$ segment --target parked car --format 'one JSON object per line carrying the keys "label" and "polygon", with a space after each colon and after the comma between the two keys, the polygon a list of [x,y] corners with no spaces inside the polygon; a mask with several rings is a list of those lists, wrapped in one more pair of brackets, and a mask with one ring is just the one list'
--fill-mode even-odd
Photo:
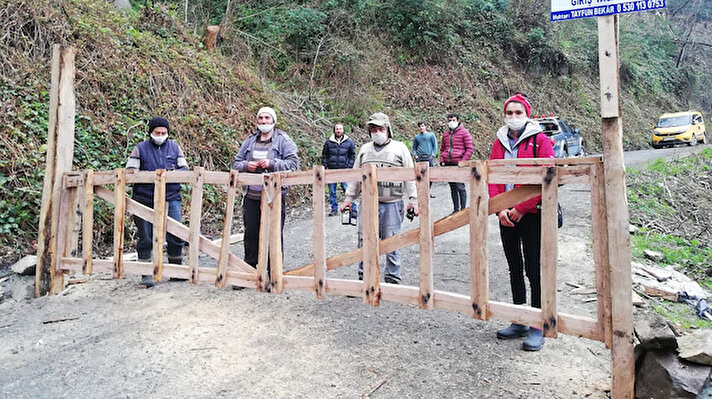
{"label": "parked car", "polygon": [[554,146],[555,156],[558,158],[564,158],[572,156],[582,156],[586,155],[583,143],[583,139],[578,128],[573,129],[562,119],[554,114],[535,116],[531,118],[541,126],[543,133],[550,137]]}
{"label": "parked car", "polygon": [[702,115],[699,111],[685,111],[687,112],[669,113],[661,115],[657,123],[653,127],[653,132],[651,142],[653,148],[671,147],[677,144],[686,144],[693,146],[699,143],[706,143],[706,130],[704,121]]}

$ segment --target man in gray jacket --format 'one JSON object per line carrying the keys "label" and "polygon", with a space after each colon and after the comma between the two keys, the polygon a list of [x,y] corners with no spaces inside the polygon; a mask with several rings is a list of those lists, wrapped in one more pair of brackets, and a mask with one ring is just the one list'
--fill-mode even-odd
{"label": "man in gray jacket", "polygon": [[[285,132],[274,128],[277,120],[275,111],[270,107],[262,107],[257,114],[257,130],[245,140],[233,161],[232,168],[240,172],[257,173],[267,173],[277,171],[295,171],[299,169],[300,163],[297,154],[297,146]],[[261,217],[261,197],[262,185],[250,186],[245,187],[245,196],[243,206],[244,238],[243,240],[245,253],[244,261],[256,268],[258,262],[259,232]],[[284,228],[286,204],[286,188],[282,187],[281,227]]]}

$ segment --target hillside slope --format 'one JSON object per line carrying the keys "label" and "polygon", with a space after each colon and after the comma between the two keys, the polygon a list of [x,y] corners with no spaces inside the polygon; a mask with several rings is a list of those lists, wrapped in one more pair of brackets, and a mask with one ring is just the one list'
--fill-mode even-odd
{"label": "hillside slope", "polygon": [[[590,152],[600,150],[600,136],[595,20],[549,23],[545,2],[530,0],[443,0],[383,2],[335,0],[292,3],[280,0],[235,2],[224,0],[192,0],[185,15],[182,0],[154,2],[151,8],[136,0],[135,9],[120,13],[107,1],[75,0],[6,0],[0,10],[0,133],[0,259],[0,266],[23,252],[30,252],[36,234],[47,126],[50,47],[54,42],[77,47],[77,117],[75,168],[111,169],[122,166],[133,145],[145,137],[146,121],[153,115],[165,115],[172,121],[173,136],[184,146],[190,165],[225,171],[241,140],[251,132],[253,113],[263,104],[273,104],[278,111],[281,125],[296,140],[305,169],[319,161],[321,143],[334,121],[342,121],[359,145],[367,139],[363,124],[370,112],[386,111],[394,121],[396,138],[407,139],[416,131],[415,121],[426,120],[434,131],[443,131],[447,112],[458,112],[474,136],[476,158],[487,157],[494,130],[501,124],[501,101],[518,90],[530,95],[535,113],[556,112],[581,129]],[[710,47],[695,43],[704,41],[712,6],[702,1],[693,0],[697,7],[683,7],[684,1],[669,0],[669,10],[621,16],[621,45],[625,147],[638,149],[647,145],[650,125],[661,112],[696,107],[711,115],[712,104],[704,89],[709,86]],[[222,25],[218,52],[205,51],[199,38],[207,24]],[[222,214],[219,204],[223,194],[218,190],[206,192],[206,228],[210,229],[210,215]],[[96,205],[99,222],[108,222],[108,206]],[[110,241],[110,235],[98,230],[95,242]]]}

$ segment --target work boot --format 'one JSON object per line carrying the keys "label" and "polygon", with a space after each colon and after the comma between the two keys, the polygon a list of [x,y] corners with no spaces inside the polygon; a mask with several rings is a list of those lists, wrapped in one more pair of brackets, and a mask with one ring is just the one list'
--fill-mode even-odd
{"label": "work boot", "polygon": [[338,210],[336,209],[332,209],[329,214],[329,216],[334,216],[338,215]]}
{"label": "work boot", "polygon": [[143,275],[141,279],[141,284],[145,286],[147,288],[151,288],[156,285],[155,284],[151,275]]}
{"label": "work boot", "polygon": [[[154,286],[156,284],[153,280],[152,275],[143,275],[141,279],[141,284],[145,286],[146,288],[150,288]],[[139,257],[138,262],[150,263],[152,261],[150,258],[146,259],[142,259],[140,258]]]}
{"label": "work boot", "polygon": [[400,284],[400,279],[396,277],[388,275],[387,274],[384,278],[384,280],[386,283],[395,284]]}
{"label": "work boot", "polygon": [[522,348],[526,351],[539,351],[542,347],[544,343],[544,339],[543,334],[541,329],[535,328],[531,328],[528,335],[527,339],[523,343]]}
{"label": "work boot", "polygon": [[[182,265],[182,256],[175,256],[177,257],[168,256],[168,262],[169,264],[173,264]],[[168,281],[187,281],[187,279],[183,278],[178,278],[172,277],[168,279],[170,280]]]}
{"label": "work boot", "polygon": [[497,338],[502,339],[512,339],[527,336],[529,332],[530,328],[527,326],[520,324],[512,323],[509,327],[497,331]]}

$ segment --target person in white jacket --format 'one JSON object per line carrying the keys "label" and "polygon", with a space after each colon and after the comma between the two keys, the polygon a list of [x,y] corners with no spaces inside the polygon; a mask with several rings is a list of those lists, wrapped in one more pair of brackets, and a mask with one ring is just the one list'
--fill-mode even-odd
{"label": "person in white jacket", "polygon": [[[392,129],[388,116],[379,112],[370,116],[367,126],[372,140],[361,147],[354,163],[354,168],[359,168],[365,164],[373,164],[379,167],[413,167],[414,163],[409,150],[405,144],[392,138]],[[414,181],[402,182],[382,182],[378,182],[379,222],[379,238],[384,239],[400,233],[404,217],[404,205],[403,196],[406,195],[407,203],[407,209],[413,209],[416,216],[418,214],[416,185]],[[387,253],[384,279],[385,283],[400,284],[401,280],[401,259],[399,250]],[[341,212],[351,208],[355,199],[361,194],[361,183],[348,184],[345,199],[340,208]],[[358,247],[362,246],[361,218],[359,217]],[[359,262],[359,279],[363,279],[363,262]]]}

